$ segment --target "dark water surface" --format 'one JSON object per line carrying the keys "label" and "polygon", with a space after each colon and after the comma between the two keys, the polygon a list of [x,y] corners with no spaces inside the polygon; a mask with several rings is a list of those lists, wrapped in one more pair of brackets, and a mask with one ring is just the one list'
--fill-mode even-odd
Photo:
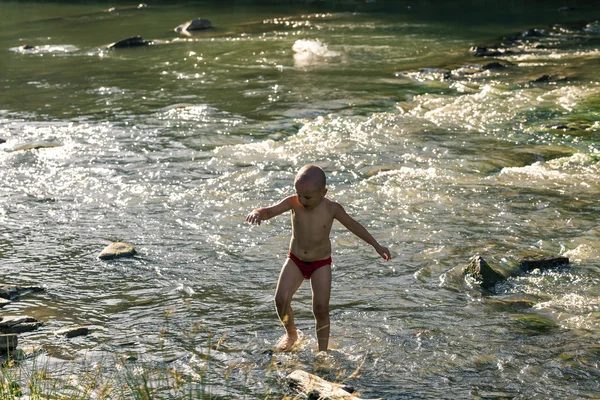
{"label": "dark water surface", "polygon": [[[21,335],[21,345],[42,347],[44,357],[66,376],[80,376],[76,365],[90,363],[111,371],[123,356],[178,370],[195,385],[208,376],[208,392],[224,398],[278,398],[291,392],[280,378],[297,367],[333,380],[347,379],[365,398],[412,399],[503,398],[528,399],[600,399],[600,212],[600,8],[593,2],[576,2],[572,11],[557,11],[562,2],[283,2],[276,4],[234,2],[161,2],[139,9],[131,4],[4,2],[0,2],[0,133],[0,147],[0,282],[46,286],[46,293],[31,295],[2,309],[2,315],[32,315],[45,323],[38,331]],[[247,211],[291,195],[295,172],[306,163],[319,163],[328,173],[330,195],[393,251],[394,259],[384,263],[371,248],[336,224],[333,231],[332,349],[327,356],[316,354],[308,284],[295,297],[295,312],[305,339],[297,352],[272,357],[266,352],[281,334],[272,303],[277,276],[289,243],[290,218],[285,215],[254,228],[243,223]],[[490,296],[471,286],[455,271],[477,253],[496,266],[509,266],[528,254],[569,256],[572,266],[510,278]],[[103,262],[96,258],[101,249],[115,239],[133,244],[141,254],[133,260]],[[212,20],[215,29],[190,38],[173,32],[176,25],[199,16]],[[107,50],[104,45],[137,34],[155,43],[143,48]],[[53,331],[78,323],[92,328],[90,336],[68,340],[55,338]],[[494,57],[475,57],[469,50],[473,45],[492,48],[502,41],[504,53]],[[177,393],[157,383],[157,398],[177,398]],[[41,143],[58,147],[15,151],[21,145]]]}

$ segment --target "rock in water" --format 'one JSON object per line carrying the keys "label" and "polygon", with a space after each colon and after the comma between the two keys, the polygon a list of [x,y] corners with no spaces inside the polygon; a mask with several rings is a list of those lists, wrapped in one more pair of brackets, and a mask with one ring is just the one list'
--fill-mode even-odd
{"label": "rock in water", "polygon": [[492,268],[481,256],[477,255],[472,257],[467,267],[465,272],[476,280],[482,287],[486,289],[490,289],[499,282],[503,281],[507,278],[501,273]]}
{"label": "rock in water", "polygon": [[39,292],[44,291],[44,288],[35,286],[27,286],[5,285],[0,285],[0,298],[8,300],[13,300],[26,293]]}
{"label": "rock in water", "polygon": [[75,326],[73,327],[66,328],[56,331],[55,334],[57,335],[64,336],[68,338],[73,338],[75,337],[88,335],[90,332],[89,328],[84,326]]}
{"label": "rock in water", "polygon": [[208,20],[199,18],[192,20],[188,21],[174,28],[175,32],[183,33],[187,33],[195,31],[200,31],[212,28],[212,23]]}
{"label": "rock in water", "polygon": [[7,316],[2,318],[0,322],[0,332],[7,334],[13,333],[17,333],[30,332],[40,327],[43,323],[39,321],[34,318],[25,316]]}
{"label": "rock in water", "polygon": [[140,36],[134,36],[110,44],[106,46],[108,49],[121,48],[137,47],[144,46],[152,44],[152,41],[145,40]]}
{"label": "rock in water", "polygon": [[519,265],[522,270],[528,272],[537,269],[541,270],[561,266],[569,265],[569,257],[529,257],[521,260]]}
{"label": "rock in water", "polygon": [[18,344],[18,338],[16,334],[2,334],[4,335],[0,335],[0,353],[5,354],[9,353],[15,349],[17,349],[16,348]]}
{"label": "rock in water", "polygon": [[358,400],[362,400],[354,394],[352,389],[340,384],[327,381],[317,376],[301,370],[295,370],[286,377],[290,381],[290,385],[310,399],[329,399]]}
{"label": "rock in water", "polygon": [[137,253],[133,246],[123,242],[114,242],[104,248],[98,256],[99,259],[106,260],[128,257],[133,257]]}

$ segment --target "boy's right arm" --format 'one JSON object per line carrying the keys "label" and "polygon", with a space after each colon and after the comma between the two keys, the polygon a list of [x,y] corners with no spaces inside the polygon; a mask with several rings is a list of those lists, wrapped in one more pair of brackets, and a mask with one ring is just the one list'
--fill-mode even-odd
{"label": "boy's right arm", "polygon": [[287,211],[291,210],[293,201],[296,196],[291,196],[286,198],[277,204],[269,207],[259,208],[255,209],[247,215],[245,220],[251,224],[255,224],[260,225],[263,220],[267,220],[283,213]]}

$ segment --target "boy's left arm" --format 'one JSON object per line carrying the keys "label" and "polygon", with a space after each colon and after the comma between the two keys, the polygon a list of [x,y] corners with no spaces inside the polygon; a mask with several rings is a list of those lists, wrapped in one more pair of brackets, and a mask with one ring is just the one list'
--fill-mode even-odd
{"label": "boy's left arm", "polygon": [[373,246],[376,251],[386,260],[391,260],[391,255],[389,249],[380,245],[377,241],[367,230],[364,226],[347,214],[343,207],[336,202],[334,206],[335,207],[334,218],[344,225],[348,230],[367,243]]}

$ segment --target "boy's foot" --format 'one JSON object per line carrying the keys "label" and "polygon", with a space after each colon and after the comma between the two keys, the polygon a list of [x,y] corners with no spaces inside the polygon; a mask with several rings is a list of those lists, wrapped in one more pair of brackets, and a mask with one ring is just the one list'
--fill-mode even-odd
{"label": "boy's foot", "polygon": [[297,334],[291,335],[285,334],[280,338],[275,347],[275,350],[280,352],[287,351],[291,350],[298,339],[298,334],[296,333]]}

